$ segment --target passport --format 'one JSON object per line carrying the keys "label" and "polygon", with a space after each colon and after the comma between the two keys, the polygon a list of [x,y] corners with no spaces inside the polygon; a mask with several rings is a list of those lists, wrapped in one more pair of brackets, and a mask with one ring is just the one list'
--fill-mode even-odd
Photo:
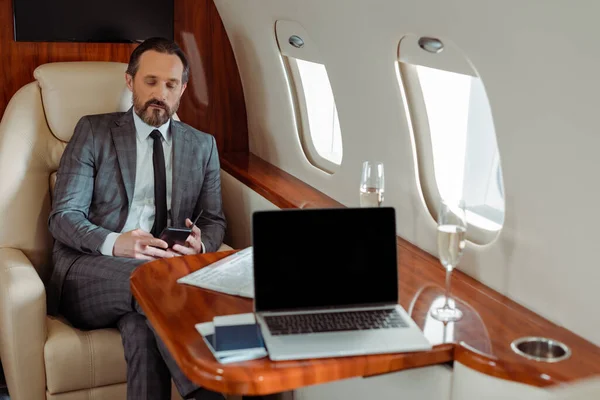
{"label": "passport", "polygon": [[215,317],[213,321],[204,323],[196,324],[196,329],[202,336],[207,346],[217,361],[223,364],[251,360],[266,357],[268,353],[264,343],[260,328],[255,319],[252,313],[219,317]]}
{"label": "passport", "polygon": [[232,352],[246,350],[251,350],[264,349],[265,347],[259,325],[255,323],[253,324],[235,325],[215,326],[215,331],[213,339],[213,344],[216,351],[222,353]]}

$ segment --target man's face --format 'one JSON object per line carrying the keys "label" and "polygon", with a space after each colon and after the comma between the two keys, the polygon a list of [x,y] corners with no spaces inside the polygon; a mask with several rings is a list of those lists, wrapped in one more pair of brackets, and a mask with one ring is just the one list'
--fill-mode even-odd
{"label": "man's face", "polygon": [[167,122],[178,109],[181,96],[186,88],[186,84],[182,84],[183,64],[177,55],[165,54],[150,50],[143,53],[140,58],[138,70],[134,77],[126,73],[127,84],[133,95],[133,104],[135,113],[147,124],[157,128]]}

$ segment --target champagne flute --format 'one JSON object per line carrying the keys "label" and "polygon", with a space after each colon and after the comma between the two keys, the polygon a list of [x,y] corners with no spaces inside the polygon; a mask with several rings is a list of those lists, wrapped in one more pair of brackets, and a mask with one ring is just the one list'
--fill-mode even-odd
{"label": "champagne flute", "polygon": [[384,190],[384,167],[382,162],[368,161],[364,161],[362,168],[362,172],[360,186],[360,207],[379,207],[383,204]]}
{"label": "champagne flute", "polygon": [[440,308],[433,309],[431,312],[432,317],[440,321],[447,322],[456,321],[462,319],[462,312],[453,305],[450,305],[450,284],[451,274],[453,270],[458,264],[462,255],[466,242],[465,236],[467,227],[465,207],[463,201],[449,202],[442,200],[438,216],[438,224],[437,233],[438,249],[440,260],[446,271],[446,277],[445,300],[444,305]]}

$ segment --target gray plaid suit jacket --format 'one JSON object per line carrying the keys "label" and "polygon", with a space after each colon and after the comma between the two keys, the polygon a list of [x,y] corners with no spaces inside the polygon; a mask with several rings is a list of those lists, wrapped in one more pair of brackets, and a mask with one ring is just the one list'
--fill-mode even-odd
{"label": "gray plaid suit jacket", "polygon": [[[57,315],[63,283],[71,265],[83,254],[101,255],[99,248],[110,232],[120,232],[125,223],[133,197],[136,169],[136,132],[131,109],[126,112],[85,116],[80,119],[61,159],[53,199],[53,207],[48,220],[49,229],[55,240],[53,252],[54,270],[47,286],[48,314]],[[171,120],[171,128],[173,148],[173,183],[171,205],[172,226],[184,227],[186,218],[193,219],[200,211],[205,210],[197,224],[202,232],[202,238],[207,252],[216,251],[222,243],[226,227],[222,206],[219,157],[214,137],[175,120]]]}

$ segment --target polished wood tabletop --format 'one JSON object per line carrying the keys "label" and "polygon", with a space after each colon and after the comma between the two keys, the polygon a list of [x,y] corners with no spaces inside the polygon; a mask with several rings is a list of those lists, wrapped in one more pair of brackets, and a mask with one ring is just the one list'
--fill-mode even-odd
{"label": "polished wood tabletop", "polygon": [[[354,377],[375,375],[412,368],[458,361],[469,367],[492,376],[542,387],[573,381],[600,374],[600,348],[567,330],[552,323],[458,271],[452,273],[452,294],[464,315],[463,319],[457,322],[445,324],[433,319],[428,312],[443,303],[444,297],[444,270],[436,259],[402,239],[398,239],[399,295],[401,303],[434,346],[431,351],[390,354],[273,362],[269,358],[224,365],[217,362],[194,327],[195,323],[212,321],[213,316],[252,312],[252,300],[176,283],[177,279],[235,252],[231,251],[153,261],[138,268],[131,277],[132,292],[180,367],[191,380],[209,389],[230,394],[255,395],[275,393],[306,386]],[[526,336],[543,336],[562,341],[572,349],[572,357],[556,363],[548,363],[529,360],[513,352],[510,345],[513,340]]]}

